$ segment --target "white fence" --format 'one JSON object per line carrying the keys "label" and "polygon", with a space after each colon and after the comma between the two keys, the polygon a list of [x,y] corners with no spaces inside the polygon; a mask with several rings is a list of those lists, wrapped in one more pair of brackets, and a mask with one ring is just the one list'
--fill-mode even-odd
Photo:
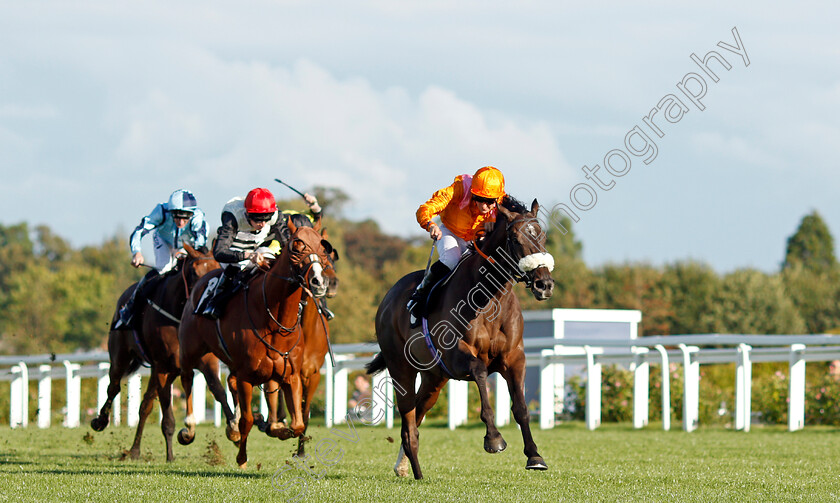
{"label": "white fence", "polygon": [[[649,365],[661,365],[662,371],[662,428],[670,429],[671,402],[668,366],[673,362],[681,365],[684,377],[683,430],[690,432],[698,427],[700,364],[734,363],[736,368],[735,429],[746,431],[750,428],[752,362],[789,362],[789,431],[804,427],[805,393],[805,364],[809,361],[831,361],[840,358],[840,335],[700,335],[635,337],[640,316],[637,311],[587,310],[557,310],[526,313],[526,320],[553,320],[555,337],[525,338],[525,349],[529,367],[537,367],[539,375],[540,428],[552,428],[564,397],[563,365],[584,365],[586,377],[586,423],[589,430],[600,426],[601,406],[601,365],[621,364],[633,371],[633,423],[636,428],[644,427],[649,422]],[[63,412],[63,427],[79,427],[81,417],[81,379],[97,379],[97,413],[106,397],[109,364],[107,352],[81,354],[0,357],[0,381],[11,381],[10,422],[12,427],[27,426],[30,408],[29,399],[30,380],[37,380],[37,425],[44,429],[51,425],[52,380],[64,380],[66,403]],[[337,363],[334,369],[328,360],[321,372],[325,374],[325,419],[327,427],[344,422],[348,416],[348,379],[350,371],[362,369],[378,349],[375,344],[333,345]],[[629,323],[632,338],[568,338],[562,328],[566,321],[601,323],[606,322]],[[383,423],[390,428],[394,425],[393,386],[386,372],[374,377],[371,388],[373,423]],[[454,428],[466,422],[469,382],[449,381],[449,427]],[[128,378],[127,425],[136,425],[141,397],[140,376],[149,372],[146,368]],[[510,400],[504,380],[495,377],[496,422],[500,425],[510,424]],[[199,423],[206,420],[206,385],[200,373],[195,380],[195,412]],[[112,410],[114,425],[121,422],[118,396]],[[213,414],[215,425],[221,425],[221,407],[214,402]],[[265,415],[267,408],[263,396],[261,409]]]}

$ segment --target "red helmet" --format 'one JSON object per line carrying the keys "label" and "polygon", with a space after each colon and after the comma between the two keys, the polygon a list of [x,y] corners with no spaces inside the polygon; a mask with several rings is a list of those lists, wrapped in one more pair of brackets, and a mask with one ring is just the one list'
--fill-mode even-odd
{"label": "red helmet", "polygon": [[244,204],[245,209],[248,214],[273,214],[277,209],[274,196],[267,188],[255,188],[248,193],[245,199]]}

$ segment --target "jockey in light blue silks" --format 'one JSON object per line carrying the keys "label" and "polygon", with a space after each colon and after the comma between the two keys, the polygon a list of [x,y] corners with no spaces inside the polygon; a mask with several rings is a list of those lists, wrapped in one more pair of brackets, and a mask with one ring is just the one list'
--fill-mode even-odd
{"label": "jockey in light blue silks", "polygon": [[180,189],[173,192],[167,202],[159,204],[143,219],[130,236],[131,262],[134,267],[139,267],[146,262],[141,249],[141,240],[147,233],[152,232],[155,251],[155,268],[145,275],[136,286],[128,302],[121,308],[119,318],[114,325],[115,329],[128,327],[134,317],[134,307],[138,293],[142,296],[142,287],[152,279],[171,270],[177,263],[177,258],[184,254],[183,243],[187,243],[196,249],[205,248],[208,234],[204,214],[197,206],[197,200],[191,191]]}

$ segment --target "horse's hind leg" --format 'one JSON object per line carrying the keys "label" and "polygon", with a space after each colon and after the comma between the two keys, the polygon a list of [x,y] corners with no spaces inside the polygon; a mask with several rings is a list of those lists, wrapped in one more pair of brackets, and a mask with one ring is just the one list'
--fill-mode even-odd
{"label": "horse's hind leg", "polygon": [[235,443],[239,441],[239,435],[235,425],[235,416],[228,403],[225,390],[218,376],[218,360],[214,360],[210,361],[204,360],[200,363],[199,368],[205,378],[206,383],[214,398],[221,406],[227,423],[226,433],[228,438]]}
{"label": "horse's hind leg", "polygon": [[495,453],[503,451],[508,446],[495,425],[495,413],[490,403],[487,388],[487,382],[488,370],[482,361],[476,358],[471,357],[469,365],[470,371],[475,380],[479,393],[481,405],[481,411],[480,415],[481,419],[486,425],[486,434],[484,440],[484,448],[487,453]]}
{"label": "horse's hind leg", "polygon": [[545,462],[538,452],[530,430],[529,421],[529,415],[525,401],[524,394],[525,362],[523,357],[520,363],[508,368],[501,376],[505,378],[512,401],[511,410],[515,419],[521,430],[524,443],[524,453],[528,459],[526,465],[526,469],[546,470],[547,466]]}
{"label": "horse's hind leg", "polygon": [[178,436],[178,442],[182,445],[189,445],[194,441],[195,435],[195,429],[196,423],[193,410],[192,395],[193,380],[194,376],[192,367],[188,369],[182,368],[180,375],[182,387],[184,391],[184,397],[186,404],[186,410],[185,427],[180,430]]}
{"label": "horse's hind leg", "polygon": [[121,380],[129,367],[131,363],[131,356],[130,352],[126,347],[119,345],[119,332],[116,333],[112,332],[109,336],[109,351],[111,355],[109,373],[109,384],[107,390],[107,398],[100,410],[99,415],[91,420],[91,426],[93,430],[99,432],[104,430],[109,425],[109,418],[113,401],[120,392],[121,384]]}
{"label": "horse's hind leg", "polygon": [[164,376],[159,392],[159,400],[161,407],[162,417],[161,428],[164,438],[166,446],[166,459],[169,463],[174,460],[173,444],[172,440],[175,428],[175,420],[172,408],[172,384],[177,376],[175,373],[169,373]]}
{"label": "horse's hind leg", "polygon": [[448,379],[435,376],[431,374],[424,374],[420,387],[417,392],[415,401],[416,405],[416,422],[418,427],[422,424],[425,414],[433,407],[437,400],[442,389],[448,381]]}
{"label": "horse's hind leg", "polygon": [[138,459],[140,456],[140,446],[146,420],[151,412],[155,398],[157,398],[159,390],[165,380],[165,374],[161,373],[157,368],[153,367],[146,391],[140,405],[139,412],[139,419],[133,444],[129,452],[132,459]]}

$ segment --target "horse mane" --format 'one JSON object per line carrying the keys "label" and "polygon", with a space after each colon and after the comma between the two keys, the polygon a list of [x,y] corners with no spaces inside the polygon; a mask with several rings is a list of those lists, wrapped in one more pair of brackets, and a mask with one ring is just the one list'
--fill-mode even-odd
{"label": "horse mane", "polygon": [[525,213],[529,211],[527,207],[522,202],[507,193],[503,198],[500,204],[501,206],[510,211],[517,213]]}

